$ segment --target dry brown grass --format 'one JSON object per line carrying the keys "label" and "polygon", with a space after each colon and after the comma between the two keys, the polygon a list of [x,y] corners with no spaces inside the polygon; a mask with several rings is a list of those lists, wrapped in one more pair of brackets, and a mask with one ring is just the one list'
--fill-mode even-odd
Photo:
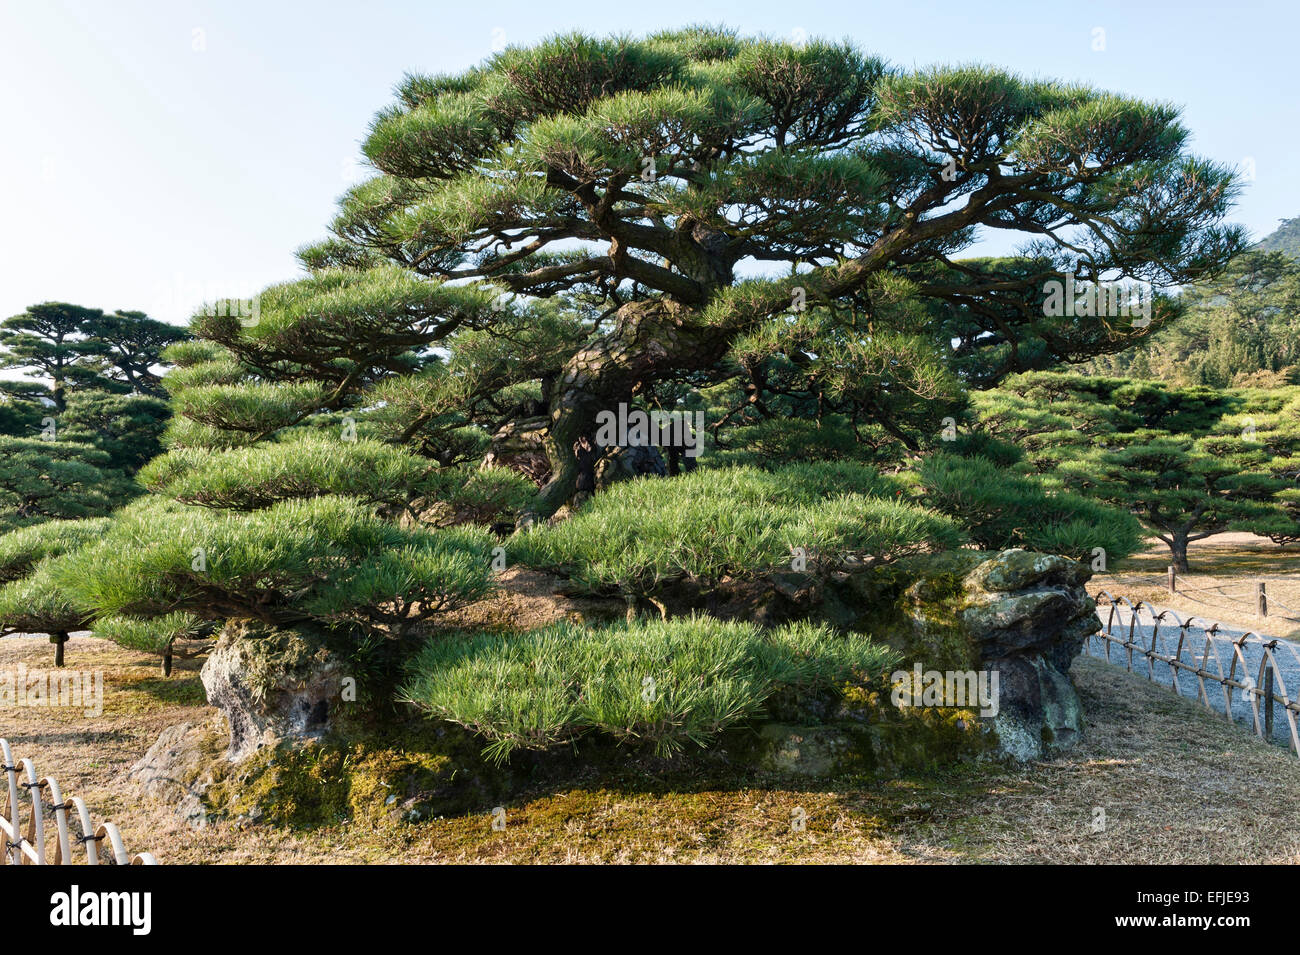
{"label": "dry brown grass", "polygon": [[[1176,610],[1184,619],[1190,616],[1211,619],[1232,627],[1292,639],[1300,639],[1300,549],[1279,547],[1267,538],[1245,533],[1224,533],[1192,543],[1189,548],[1190,574],[1179,576],[1180,593],[1170,594],[1165,583],[1170,558],[1167,546],[1153,538],[1142,552],[1116,562],[1110,573],[1096,575],[1087,587],[1092,594],[1102,589],[1128,598],[1135,605],[1139,599],[1160,607]],[[1270,616],[1262,617],[1255,612],[1255,582],[1263,579],[1270,599]]]}
{"label": "dry brown grass", "polygon": [[[1079,658],[1073,670],[1087,714],[1088,733],[1084,744],[1067,756],[1008,773],[976,800],[961,798],[949,802],[931,823],[928,840],[951,846],[954,833],[970,858],[991,862],[1041,862],[1094,864],[1287,863],[1300,862],[1300,807],[1293,796],[1300,781],[1300,762],[1286,750],[1263,744],[1193,702],[1092,658]],[[1096,807],[1106,811],[1105,832],[1091,832]]]}
{"label": "dry brown grass", "polygon": [[[164,863],[689,862],[919,863],[980,862],[1293,862],[1300,858],[1300,760],[1256,741],[1195,704],[1094,660],[1080,659],[1074,668],[1088,714],[1089,736],[1077,750],[1052,762],[885,782],[821,786],[753,780],[729,787],[645,778],[583,780],[560,792],[537,793],[508,804],[506,831],[492,831],[489,813],[419,823],[297,832],[220,823],[196,832],[181,826],[164,807],[144,803],[122,780],[125,772],[167,724],[210,719],[212,711],[200,704],[196,661],[186,661],[169,682],[158,679],[154,660],[90,638],[77,638],[68,647],[69,667],[102,669],[108,685],[103,717],[56,709],[0,710],[0,735],[91,806],[96,816],[118,822],[131,850],[153,850]],[[39,639],[0,640],[0,668],[48,666],[51,647]],[[1106,832],[1092,833],[1093,807],[1106,809]],[[794,831],[790,819],[797,808],[807,813],[806,830]]]}

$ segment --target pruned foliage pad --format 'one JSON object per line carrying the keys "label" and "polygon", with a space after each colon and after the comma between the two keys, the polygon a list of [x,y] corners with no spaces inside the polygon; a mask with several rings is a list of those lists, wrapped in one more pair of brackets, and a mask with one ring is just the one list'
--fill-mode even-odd
{"label": "pruned foliage pad", "polygon": [[365,629],[391,628],[400,636],[413,624],[451,606],[480,597],[489,589],[489,536],[470,527],[444,530],[402,529],[380,519],[355,498],[328,496],[283,502],[249,514],[176,507],[139,507],[121,515],[104,539],[64,559],[58,570],[62,586],[101,613],[148,617],[184,610],[206,618],[247,617],[278,625],[314,624],[328,628],[359,626]]}
{"label": "pruned foliage pad", "polygon": [[950,515],[964,528],[974,543],[982,549],[997,550],[1016,547],[1080,559],[1090,558],[1097,547],[1115,559],[1133,554],[1140,545],[1143,531],[1138,521],[1125,510],[1058,488],[1047,487],[1033,476],[1015,473],[978,454],[970,457],[936,452],[918,466],[914,475],[920,500],[942,513]]}
{"label": "pruned foliage pad", "polygon": [[761,714],[764,702],[779,688],[828,690],[852,677],[870,678],[894,663],[894,654],[862,635],[840,635],[826,628],[801,623],[766,632],[748,624],[696,617],[594,628],[566,623],[517,635],[457,634],[433,639],[414,661],[402,697],[433,717],[463,725],[487,739],[486,754],[501,760],[517,749],[547,749],[593,731],[624,742],[649,744],[662,754],[681,749],[688,743],[704,746],[726,727]]}
{"label": "pruned foliage pad", "polygon": [[712,583],[728,577],[758,576],[789,565],[798,553],[829,566],[851,557],[866,561],[887,561],[915,553],[958,546],[965,539],[957,523],[939,513],[896,498],[903,486],[884,479],[868,466],[849,464],[795,465],[768,472],[746,467],[703,470],[667,480],[639,480],[615,486],[598,496],[567,521],[516,537],[506,548],[513,558],[535,567],[563,572],[592,591],[615,590],[650,595],[666,580],[685,578]]}

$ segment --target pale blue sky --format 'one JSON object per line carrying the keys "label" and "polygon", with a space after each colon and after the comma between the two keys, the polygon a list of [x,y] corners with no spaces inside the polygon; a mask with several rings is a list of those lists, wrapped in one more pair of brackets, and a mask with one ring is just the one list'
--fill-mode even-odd
{"label": "pale blue sky", "polygon": [[[450,72],[480,61],[500,43],[528,43],[560,30],[640,33],[697,22],[725,23],[744,32],[843,38],[902,67],[982,60],[1032,76],[1055,77],[1183,106],[1195,151],[1227,164],[1253,163],[1254,177],[1232,218],[1262,237],[1282,218],[1300,215],[1296,87],[1300,8],[1293,0],[1241,0],[1229,4],[1168,0],[1057,4],[1042,2],[773,2],[628,2],[619,4],[367,2],[257,2],[0,0],[0,318],[50,298],[106,308],[135,308],[181,323],[201,301],[221,295],[244,296],[298,273],[292,250],[323,235],[339,193],[364,173],[356,162],[368,122],[405,71]],[[1104,31],[1104,50],[1095,50],[1097,27]]]}

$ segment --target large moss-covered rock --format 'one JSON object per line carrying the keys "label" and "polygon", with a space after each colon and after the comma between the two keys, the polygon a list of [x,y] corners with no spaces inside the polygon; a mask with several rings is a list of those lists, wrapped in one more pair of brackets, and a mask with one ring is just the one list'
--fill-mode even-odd
{"label": "large moss-covered rock", "polygon": [[1016,549],[998,553],[958,552],[933,556],[838,577],[811,613],[872,634],[894,646],[905,658],[904,671],[955,673],[977,671],[997,678],[996,713],[977,713],[975,717],[995,735],[999,752],[1020,759],[1040,758],[1074,745],[1083,731],[1083,713],[1068,672],[1087,635],[1096,630],[1095,606],[1083,587],[1091,572],[1082,564],[1057,556],[1038,554]]}
{"label": "large moss-covered rock", "polygon": [[235,762],[281,740],[320,739],[332,729],[343,700],[344,674],[342,664],[319,640],[299,631],[280,629],[244,620],[232,620],[224,627],[217,644],[200,671],[209,703],[221,709],[230,727],[229,758]]}
{"label": "large moss-covered rock", "polygon": [[[867,633],[901,653],[907,692],[899,694],[910,719],[894,720],[881,708],[857,716],[873,724],[872,759],[879,765],[913,765],[942,757],[983,750],[983,733],[992,737],[995,751],[1021,760],[1045,757],[1074,745],[1084,730],[1083,712],[1068,672],[1087,635],[1096,630],[1095,606],[1083,586],[1091,574],[1086,566],[1069,559],[1015,549],[997,553],[962,551],[928,555],[887,565],[839,571],[830,575],[780,573],[758,582],[750,581],[714,597],[711,611],[725,615],[735,612],[769,624],[804,617]],[[973,674],[991,690],[996,677],[996,712],[981,712],[982,707],[916,705],[920,697],[913,674],[919,669],[922,673]],[[936,738],[931,723],[915,718],[931,708],[944,715],[938,720],[973,730]]]}
{"label": "large moss-covered rock", "polygon": [[128,770],[127,779],[136,786],[143,796],[171,805],[176,815],[193,828],[202,828],[208,824],[210,816],[206,793],[222,770],[229,737],[224,720],[219,715],[208,723],[183,723],[166,728],[146,753]]}
{"label": "large moss-covered rock", "polygon": [[348,737],[334,734],[319,740],[283,742],[259,750],[249,759],[215,768],[213,783],[204,790],[204,805],[210,815],[240,821],[298,828],[317,828],[351,820],[371,826],[415,822],[439,816],[487,811],[510,791],[511,774],[481,758],[479,742],[459,729],[432,730],[426,725],[405,727],[402,733]]}
{"label": "large moss-covered rock", "polygon": [[1073,745],[1083,733],[1084,722],[1081,704],[1067,672],[1087,637],[1097,629],[1096,606],[1083,587],[1091,572],[1082,564],[1060,557],[1010,549],[979,565],[963,580],[967,603],[962,613],[963,628],[978,646],[981,666],[1000,675],[1000,708],[992,721],[1004,752],[1023,759],[1045,756]]}
{"label": "large moss-covered rock", "polygon": [[425,721],[392,726],[389,733],[327,734],[318,738],[281,739],[260,747],[235,762],[227,756],[225,723],[219,716],[210,724],[182,724],[168,728],[127,776],[143,796],[170,805],[176,816],[198,829],[216,820],[297,828],[320,828],[350,820],[371,826],[415,822],[439,816],[488,810],[531,775],[527,766],[499,767],[481,757],[481,742],[457,727],[435,728]]}

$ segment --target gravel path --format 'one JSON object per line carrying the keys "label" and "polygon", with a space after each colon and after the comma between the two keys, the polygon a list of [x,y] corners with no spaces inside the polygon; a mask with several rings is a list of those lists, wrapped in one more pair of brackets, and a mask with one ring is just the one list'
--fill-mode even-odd
{"label": "gravel path", "polygon": [[[1220,675],[1249,686],[1264,686],[1270,667],[1261,672],[1267,643],[1277,640],[1272,655],[1276,665],[1273,690],[1276,697],[1300,700],[1300,648],[1293,642],[1255,633],[1241,642],[1243,631],[1224,627],[1209,635],[1197,625],[1188,629],[1180,650],[1179,642],[1182,632],[1171,617],[1157,627],[1150,622],[1150,614],[1144,607],[1133,630],[1132,642],[1144,648],[1153,648],[1159,655],[1178,659],[1185,667],[1201,668],[1210,674],[1201,679],[1190,669],[1177,668],[1177,689],[1182,695],[1205,702],[1215,711],[1223,715],[1230,699],[1233,719],[1248,732],[1255,732],[1256,710],[1262,727],[1266,711],[1262,692],[1254,703],[1249,689],[1223,686],[1213,678]],[[1111,609],[1103,604],[1097,608],[1102,631],[1085,642],[1085,652],[1092,656],[1107,659],[1113,664],[1130,668],[1133,674],[1172,689],[1175,668],[1161,660],[1151,660],[1136,647],[1131,650],[1102,638]],[[1293,724],[1279,699],[1273,703],[1273,740],[1282,745],[1291,745]],[[1127,637],[1132,617],[1127,606],[1118,606],[1110,632],[1117,637]],[[1300,728],[1300,714],[1295,714],[1296,726]]]}

